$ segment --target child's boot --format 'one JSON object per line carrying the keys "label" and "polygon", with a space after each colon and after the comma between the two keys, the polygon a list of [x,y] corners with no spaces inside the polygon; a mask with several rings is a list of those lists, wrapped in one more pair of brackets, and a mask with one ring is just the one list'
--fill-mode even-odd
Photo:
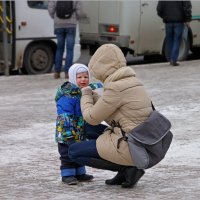
{"label": "child's boot", "polygon": [[63,176],[62,178],[62,182],[67,184],[70,185],[77,185],[78,183],[77,177],[76,179],[74,176]]}
{"label": "child's boot", "polygon": [[78,181],[82,182],[87,181],[91,181],[94,177],[91,175],[85,174],[81,174],[83,175],[77,175],[76,177]]}

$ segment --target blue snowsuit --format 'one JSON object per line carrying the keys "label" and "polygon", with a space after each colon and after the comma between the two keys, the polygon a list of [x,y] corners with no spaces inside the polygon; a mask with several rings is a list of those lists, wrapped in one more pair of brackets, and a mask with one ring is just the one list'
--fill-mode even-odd
{"label": "blue snowsuit", "polygon": [[84,122],[81,111],[80,104],[81,90],[76,85],[69,82],[65,82],[58,90],[55,98],[57,110],[57,114],[58,114],[56,122],[56,130],[55,139],[58,144],[58,150],[60,154],[61,165],[60,168],[61,172],[61,176],[74,176],[81,175],[86,173],[85,167],[71,161],[68,156],[68,148],[71,143],[78,142],[84,138]]}

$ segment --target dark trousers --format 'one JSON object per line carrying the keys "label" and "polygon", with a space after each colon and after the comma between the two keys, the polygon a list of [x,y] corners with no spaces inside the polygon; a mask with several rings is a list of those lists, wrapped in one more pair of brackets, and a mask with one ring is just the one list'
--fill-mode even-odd
{"label": "dark trousers", "polygon": [[61,164],[60,169],[60,170],[68,168],[75,168],[80,167],[82,166],[72,161],[71,160],[68,155],[68,153],[69,145],[67,144],[58,143],[58,151],[60,155]]}
{"label": "dark trousers", "polygon": [[76,162],[81,164],[84,165],[100,169],[108,170],[113,171],[120,171],[126,168],[128,166],[125,166],[113,163],[109,161],[102,159],[99,155],[97,151],[96,144],[96,140],[91,140],[87,141],[84,141],[79,143],[75,143],[69,146],[69,154],[70,158]]}
{"label": "dark trousers", "polygon": [[89,139],[94,139],[95,141],[98,137],[99,136],[102,134],[107,126],[102,124],[96,125],[91,125],[87,123],[85,125],[86,139],[91,140]]}

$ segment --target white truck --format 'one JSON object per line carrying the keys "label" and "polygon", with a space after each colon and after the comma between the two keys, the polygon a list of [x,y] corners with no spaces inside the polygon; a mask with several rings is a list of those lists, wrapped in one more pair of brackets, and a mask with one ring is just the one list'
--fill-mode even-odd
{"label": "white truck", "polygon": [[[131,1],[126,0],[122,1],[83,1],[84,10],[87,15],[87,19],[80,21],[80,34],[81,44],[88,45],[91,55],[101,45],[107,43],[114,43],[120,47],[125,55],[128,53],[135,55],[151,55],[158,54],[166,57],[165,32],[165,26],[160,17],[158,17],[156,9],[158,1],[138,0],[133,0]],[[179,60],[183,60],[187,58],[189,51],[197,51],[200,46],[200,1],[192,1],[192,20],[190,29],[189,29],[187,37],[183,37],[179,54]]]}
{"label": "white truck", "polygon": [[[20,69],[25,73],[32,74],[39,74],[51,72],[52,68],[54,64],[54,59],[56,48],[56,37],[54,34],[53,21],[50,17],[47,8],[48,4],[48,0],[42,1],[31,1],[27,0],[13,1],[9,0],[5,2],[6,8],[3,7],[3,1],[0,1],[0,73],[3,73],[5,68],[5,44],[3,31],[7,31],[8,38],[6,43],[8,51],[8,63],[10,71]],[[79,31],[77,26],[77,32],[74,50],[74,61],[78,60],[81,54]],[[6,17],[7,27],[3,28],[4,22],[3,15],[6,11]]]}

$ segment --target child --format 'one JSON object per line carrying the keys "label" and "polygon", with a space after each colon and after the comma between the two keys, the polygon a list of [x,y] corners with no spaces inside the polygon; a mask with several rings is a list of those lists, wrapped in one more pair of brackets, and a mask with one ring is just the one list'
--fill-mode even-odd
{"label": "child", "polygon": [[75,64],[70,67],[69,72],[69,81],[65,82],[58,90],[55,98],[57,109],[57,114],[58,114],[56,122],[56,133],[55,137],[58,144],[58,149],[60,156],[61,163],[60,170],[61,170],[62,182],[66,183],[69,185],[76,185],[80,181],[89,181],[93,179],[93,176],[86,174],[86,170],[85,167],[71,161],[68,156],[68,151],[69,145],[75,142],[78,142],[84,138],[84,121],[82,115],[80,106],[81,88],[88,86],[89,82],[90,76],[88,69],[88,67],[82,64]]}

